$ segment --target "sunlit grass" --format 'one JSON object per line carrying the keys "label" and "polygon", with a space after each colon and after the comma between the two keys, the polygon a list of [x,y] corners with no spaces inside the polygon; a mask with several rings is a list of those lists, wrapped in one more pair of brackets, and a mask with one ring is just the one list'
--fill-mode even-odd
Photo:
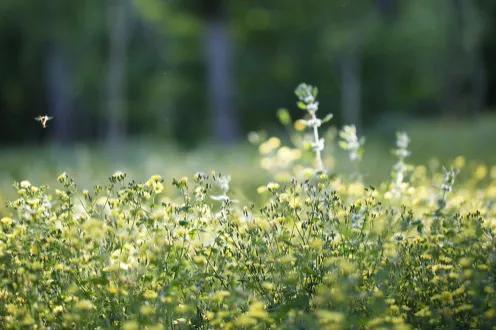
{"label": "sunlit grass", "polygon": [[[28,179],[33,182],[50,184],[58,174],[64,171],[74,176],[77,181],[84,185],[90,186],[100,181],[116,170],[124,170],[139,181],[157,173],[168,179],[197,172],[214,170],[224,173],[230,173],[235,190],[247,195],[268,178],[268,174],[260,170],[257,148],[245,142],[230,146],[218,145],[212,143],[200,145],[194,149],[184,150],[165,142],[145,140],[131,140],[121,147],[110,151],[103,146],[78,144],[68,147],[42,146],[0,147],[0,196],[12,196],[12,182],[16,180]],[[364,177],[372,183],[382,182],[389,175],[394,159],[390,152],[394,146],[395,131],[406,131],[411,139],[410,149],[413,153],[409,161],[415,164],[428,164],[433,161],[446,166],[458,156],[463,156],[472,163],[496,164],[496,153],[493,148],[496,143],[496,116],[484,116],[479,118],[465,120],[401,121],[394,122],[398,127],[393,127],[389,124],[367,130],[362,134],[366,136],[365,151],[361,167]],[[334,144],[328,143],[323,153],[335,156],[334,166],[331,171],[346,175],[351,171],[346,154]]]}

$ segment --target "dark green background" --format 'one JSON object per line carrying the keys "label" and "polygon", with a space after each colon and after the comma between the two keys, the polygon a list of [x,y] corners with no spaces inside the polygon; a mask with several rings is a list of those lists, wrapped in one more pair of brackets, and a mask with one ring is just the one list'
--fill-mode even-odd
{"label": "dark green background", "polygon": [[[115,21],[114,6],[125,5],[127,9],[124,25],[127,35],[122,53],[124,60],[121,70],[122,137],[144,136],[189,145],[211,138],[226,141],[243,138],[247,131],[275,125],[275,109],[285,106],[295,113],[293,89],[301,81],[319,86],[322,112],[333,112],[338,123],[346,123],[348,118],[355,118],[363,127],[393,124],[397,117],[449,117],[464,118],[493,110],[496,100],[496,3],[491,0],[310,0],[232,1],[168,0],[46,0],[1,0],[0,5],[0,145],[36,144],[48,142],[69,143],[76,141],[97,142],[109,139],[109,124],[113,118],[108,109],[109,71],[113,38],[110,32]],[[222,135],[213,124],[216,115],[212,110],[211,94],[218,91],[208,78],[212,63],[206,55],[209,40],[205,33],[212,22],[223,23],[231,56],[229,75],[232,97],[229,108],[234,115],[232,134]],[[358,116],[347,116],[343,96],[345,85],[343,70],[351,57],[356,61],[353,77],[360,87],[351,97],[360,96]],[[54,115],[53,104],[61,98],[66,104],[68,116],[57,116],[45,131],[32,118],[44,113]],[[51,62],[56,57],[62,69],[53,79],[60,85],[50,87]]]}

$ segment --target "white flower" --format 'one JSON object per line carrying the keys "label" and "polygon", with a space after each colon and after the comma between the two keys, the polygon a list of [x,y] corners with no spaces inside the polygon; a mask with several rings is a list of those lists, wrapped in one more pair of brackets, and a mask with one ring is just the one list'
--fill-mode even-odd
{"label": "white flower", "polygon": [[320,127],[323,121],[317,118],[313,118],[306,121],[305,122],[308,127]]}
{"label": "white flower", "polygon": [[31,183],[29,181],[25,180],[24,180],[20,182],[20,187],[26,189],[30,187],[31,185]]}
{"label": "white flower", "polygon": [[314,112],[318,110],[318,104],[320,103],[316,102],[312,102],[307,105],[307,110],[311,112]]}

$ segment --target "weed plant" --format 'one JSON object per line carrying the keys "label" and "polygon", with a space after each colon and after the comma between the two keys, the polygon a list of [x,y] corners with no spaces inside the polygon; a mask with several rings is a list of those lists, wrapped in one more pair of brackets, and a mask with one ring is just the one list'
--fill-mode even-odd
{"label": "weed plant", "polygon": [[[389,179],[375,187],[367,185],[359,174],[348,178],[328,170],[332,161],[317,128],[326,120],[317,119],[317,89],[303,84],[295,91],[307,116],[294,122],[285,111],[278,116],[290,129],[292,146],[284,146],[276,136],[260,142],[261,164],[274,178],[258,189],[262,202],[258,205],[237,201],[230,197],[230,177],[215,172],[174,179],[171,186],[156,174],[143,183],[129,180],[124,172],[116,172],[107,181],[89,190],[81,189],[66,172],[58,177],[59,186],[54,189],[24,181],[16,183],[17,198],[8,202],[9,216],[0,219],[0,328],[83,329],[363,329],[494,329],[496,324],[496,174],[482,166],[458,182],[456,173],[464,170],[464,159],[460,158],[447,171],[431,170],[428,166],[407,164],[408,136],[398,133],[395,153],[398,160]],[[346,126],[340,135],[353,163],[362,157],[363,143],[352,126]]]}

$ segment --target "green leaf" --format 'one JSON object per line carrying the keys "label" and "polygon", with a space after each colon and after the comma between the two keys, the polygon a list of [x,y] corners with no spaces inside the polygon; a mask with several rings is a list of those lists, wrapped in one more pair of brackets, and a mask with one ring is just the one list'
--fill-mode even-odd
{"label": "green leaf", "polygon": [[322,123],[326,123],[330,121],[333,117],[333,114],[331,113],[327,115],[322,119]]}
{"label": "green leaf", "polygon": [[314,97],[315,98],[317,97],[318,93],[318,88],[316,87],[312,87],[312,94]]}
{"label": "green leaf", "polygon": [[277,116],[282,125],[286,126],[290,124],[292,121],[291,117],[288,110],[284,108],[282,108],[277,111]]}

